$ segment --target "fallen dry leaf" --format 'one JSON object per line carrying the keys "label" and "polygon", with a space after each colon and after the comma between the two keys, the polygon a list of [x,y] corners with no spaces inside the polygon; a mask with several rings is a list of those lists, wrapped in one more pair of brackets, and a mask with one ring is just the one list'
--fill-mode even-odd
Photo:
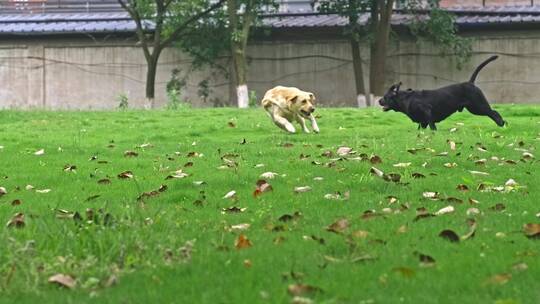
{"label": "fallen dry leaf", "polygon": [[223,199],[235,199],[236,197],[236,191],[234,190],[232,190],[230,191],[223,196]]}
{"label": "fallen dry leaf", "polygon": [[137,157],[138,155],[138,153],[134,151],[128,150],[124,152],[124,157]]}
{"label": "fallen dry leaf", "polygon": [[166,179],[181,179],[189,176],[190,175],[182,171],[182,169],[180,169],[174,172],[170,175],[167,176]]}
{"label": "fallen dry leaf", "polygon": [[467,186],[463,184],[458,184],[456,188],[457,190],[465,192],[469,190],[468,186]]}
{"label": "fallen dry leaf", "polygon": [[382,161],[381,157],[377,156],[378,155],[374,155],[370,157],[369,161],[373,164],[378,164],[382,163]]}
{"label": "fallen dry leaf", "polygon": [[236,239],[235,244],[235,248],[239,250],[248,248],[252,246],[252,242],[245,236],[246,235],[240,234],[238,238]]}
{"label": "fallen dry leaf", "polygon": [[437,192],[423,192],[423,197],[429,199],[434,200],[438,200],[439,198],[439,193]]}
{"label": "fallen dry leaf", "polygon": [[439,233],[439,237],[440,237],[451,242],[459,242],[460,238],[454,231],[446,229],[447,230],[444,230]]}
{"label": "fallen dry leaf", "polygon": [[338,156],[345,156],[351,153],[352,152],[352,148],[343,146],[341,147],[339,147],[336,152]]}
{"label": "fallen dry leaf", "polygon": [[262,194],[263,193],[268,192],[273,190],[272,186],[264,180],[260,179],[262,180],[258,180],[256,184],[256,189],[253,193],[253,196],[256,197]]}
{"label": "fallen dry leaf", "polygon": [[0,197],[1,197],[6,194],[8,193],[6,189],[7,188],[1,187],[0,188]]}
{"label": "fallen dry leaf", "polygon": [[342,218],[333,223],[326,228],[326,230],[332,232],[336,233],[340,233],[347,229],[349,226],[349,222],[347,219],[343,218]]}
{"label": "fallen dry leaf", "polygon": [[41,156],[39,155],[43,155],[45,154],[45,150],[43,149],[41,149],[39,150],[35,152],[34,151],[34,155]]}
{"label": "fallen dry leaf", "polygon": [[251,225],[248,223],[244,223],[240,224],[232,225],[230,227],[231,231],[244,231],[249,229]]}
{"label": "fallen dry leaf", "polygon": [[299,187],[295,187],[294,190],[295,193],[301,193],[310,191],[313,189],[309,186],[297,186]]}
{"label": "fallen dry leaf", "polygon": [[409,162],[405,163],[399,163],[393,164],[393,167],[397,167],[402,168],[408,167],[412,164]]}
{"label": "fallen dry leaf", "polygon": [[36,189],[35,192],[38,193],[45,194],[50,192],[52,190],[50,189]]}
{"label": "fallen dry leaf", "polygon": [[24,228],[25,226],[25,218],[24,214],[19,212],[20,213],[17,213],[7,222],[6,226],[9,228]]}
{"label": "fallen dry leaf", "polygon": [[453,206],[447,206],[435,212],[434,214],[438,216],[439,215],[445,215],[443,214],[453,213],[455,210]]}
{"label": "fallen dry leaf", "polygon": [[513,276],[509,273],[504,273],[500,274],[497,274],[487,279],[484,283],[484,285],[503,285],[507,283],[512,277]]}
{"label": "fallen dry leaf", "polygon": [[472,219],[467,219],[467,223],[469,227],[469,232],[466,234],[460,237],[460,240],[466,240],[470,238],[474,237],[476,232],[477,226],[476,220]]}
{"label": "fallen dry leaf", "polygon": [[424,178],[427,177],[423,174],[417,172],[413,172],[411,176],[416,179]]}
{"label": "fallen dry leaf", "polygon": [[48,283],[53,283],[66,288],[72,289],[76,286],[76,282],[74,278],[69,275],[63,274],[57,274],[48,278]]}
{"label": "fallen dry leaf", "polygon": [[134,175],[133,175],[132,171],[125,171],[123,172],[122,172],[117,175],[119,177],[117,178],[124,179],[128,179],[133,178]]}
{"label": "fallen dry leaf", "polygon": [[318,292],[322,292],[321,288],[310,285],[304,284],[292,284],[288,286],[287,290],[290,295],[295,296],[300,296],[306,294],[314,293]]}
{"label": "fallen dry leaf", "polygon": [[22,203],[23,202],[19,199],[16,199],[12,201],[11,204],[13,206],[21,205]]}
{"label": "fallen dry leaf", "polygon": [[106,178],[102,179],[101,179],[97,181],[98,184],[102,184],[102,185],[106,184],[110,184],[111,183],[110,179]]}
{"label": "fallen dry leaf", "polygon": [[223,208],[222,211],[223,214],[228,213],[240,213],[244,212],[247,208],[241,208],[234,206],[227,208]]}
{"label": "fallen dry leaf", "polygon": [[261,178],[272,179],[276,177],[277,175],[278,177],[278,173],[272,172],[265,172],[260,175]]}
{"label": "fallen dry leaf", "polygon": [[324,196],[325,199],[334,200],[348,200],[350,197],[350,191],[347,191],[342,194],[340,193],[342,192],[338,192],[326,194]]}
{"label": "fallen dry leaf", "polygon": [[536,223],[528,223],[523,226],[523,230],[525,234],[528,238],[535,239],[540,239],[540,224]]}

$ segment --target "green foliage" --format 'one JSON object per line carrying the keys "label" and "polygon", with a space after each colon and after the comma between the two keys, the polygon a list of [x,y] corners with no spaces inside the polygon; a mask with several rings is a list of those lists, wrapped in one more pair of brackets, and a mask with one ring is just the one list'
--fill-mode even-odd
{"label": "green foliage", "polygon": [[[403,8],[407,13],[413,16],[413,22],[409,24],[409,28],[412,34],[419,39],[430,41],[440,49],[441,53],[454,56],[456,60],[458,69],[471,58],[472,48],[470,39],[459,36],[455,24],[455,18],[453,14],[438,8],[438,0],[432,0],[427,3],[423,1],[413,0],[399,1],[399,6]],[[322,0],[319,11],[327,13],[335,13],[341,16],[348,18],[351,23],[345,28],[345,35],[352,35],[358,42],[362,37],[373,43],[374,35],[370,30],[372,28],[368,26],[360,26],[357,22],[359,14],[371,12],[373,1],[365,0],[358,1],[352,0]],[[425,9],[429,9],[429,14],[426,19]]]}
{"label": "green foliage", "polygon": [[123,110],[127,110],[129,106],[128,97],[126,93],[122,93],[117,96],[118,105],[118,109]]}
{"label": "green foliage", "polygon": [[168,81],[166,86],[168,102],[167,101],[166,109],[171,110],[176,110],[192,106],[187,102],[183,100],[181,95],[187,84],[187,79],[186,81],[187,76],[181,77],[181,69],[174,69],[171,73],[171,79]]}
{"label": "green foliage", "polygon": [[418,19],[410,25],[411,32],[420,39],[432,42],[437,46],[442,54],[454,56],[459,69],[470,59],[472,51],[471,39],[460,37],[457,33],[457,29],[455,25],[455,19],[454,15],[446,11],[434,7],[430,12],[428,19],[424,21],[418,20]]}
{"label": "green foliage", "polygon": [[249,107],[257,107],[259,101],[255,90],[251,90],[249,93],[249,102],[248,100]]}

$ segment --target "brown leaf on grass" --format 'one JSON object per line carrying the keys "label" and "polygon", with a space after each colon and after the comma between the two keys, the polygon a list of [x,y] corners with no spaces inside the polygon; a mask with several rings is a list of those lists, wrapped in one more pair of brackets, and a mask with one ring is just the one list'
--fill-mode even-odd
{"label": "brown leaf on grass", "polygon": [[417,172],[413,172],[411,176],[416,179],[424,178],[427,177],[423,174]]}
{"label": "brown leaf on grass", "polygon": [[467,224],[469,227],[469,232],[466,234],[460,237],[460,240],[466,240],[475,236],[475,233],[477,228],[477,224],[476,220],[472,219],[467,219]]}
{"label": "brown leaf on grass", "polygon": [[374,156],[371,156],[369,160],[371,164],[378,164],[382,163],[382,159],[381,157],[377,155],[372,155]]}
{"label": "brown leaf on grass", "polygon": [[240,213],[244,212],[247,208],[242,208],[234,206],[230,207],[221,209],[223,214],[228,213]]}
{"label": "brown leaf on grass", "polygon": [[69,275],[65,274],[57,274],[48,278],[48,283],[53,283],[66,288],[72,289],[76,286],[76,282],[74,278]]}
{"label": "brown leaf on grass", "polygon": [[435,266],[436,262],[436,260],[432,257],[428,255],[416,251],[415,250],[414,255],[418,256],[421,268],[422,267],[431,267]]}
{"label": "brown leaf on grass", "polygon": [[528,223],[523,226],[523,230],[525,234],[528,238],[535,239],[540,239],[540,224],[536,223]]}
{"label": "brown leaf on grass", "polygon": [[301,193],[310,191],[313,189],[309,186],[297,186],[299,187],[295,187],[294,190],[295,193]]}
{"label": "brown leaf on grass", "polygon": [[187,157],[190,158],[200,157],[201,155],[200,153],[193,151],[189,152],[188,151]]}
{"label": "brown leaf on grass", "polygon": [[136,152],[134,151],[128,150],[124,152],[124,157],[137,157],[139,154]]}
{"label": "brown leaf on grass", "polygon": [[469,198],[468,201],[470,205],[474,205],[479,204],[479,201],[475,199],[471,198]]}
{"label": "brown leaf on grass", "polygon": [[465,184],[458,184],[456,188],[457,190],[462,191],[464,192],[469,191],[468,185],[467,187]]}
{"label": "brown leaf on grass", "polygon": [[325,199],[334,200],[348,200],[350,197],[350,191],[345,191],[342,195],[342,193],[338,191],[334,193],[325,194],[324,197]]}
{"label": "brown leaf on grass", "polygon": [[423,197],[427,199],[434,200],[439,200],[440,197],[438,196],[441,195],[437,192],[431,192],[427,191],[429,192],[423,192]]}
{"label": "brown leaf on grass", "polygon": [[21,205],[22,203],[23,202],[19,199],[16,199],[12,201],[11,204],[13,206]]}
{"label": "brown leaf on grass", "polygon": [[509,282],[509,281],[512,277],[513,276],[509,273],[504,273],[500,274],[497,274],[492,276],[485,281],[484,281],[483,285],[503,285]]}
{"label": "brown leaf on grass", "polygon": [[168,186],[163,184],[158,188],[158,192],[163,192],[167,190],[168,188]]}
{"label": "brown leaf on grass", "polygon": [[184,172],[180,169],[174,172],[170,175],[169,175],[165,178],[166,180],[171,179],[181,179],[189,176],[190,175]]}
{"label": "brown leaf on grass", "polygon": [[339,147],[336,152],[338,156],[345,156],[351,154],[352,150],[352,148],[344,146],[340,147]]}
{"label": "brown leaf on grass", "polygon": [[78,166],[74,165],[66,164],[63,168],[64,171],[68,172],[72,172],[76,171],[77,167]]}
{"label": "brown leaf on grass", "polygon": [[373,210],[365,210],[361,216],[361,219],[366,220],[371,219],[375,217],[381,216],[383,214],[378,213]]}
{"label": "brown leaf on grass", "polygon": [[447,229],[445,230],[444,230],[439,233],[439,237],[451,242],[459,242],[460,238],[454,231]]}
{"label": "brown leaf on grass", "polygon": [[455,209],[454,207],[450,205],[451,206],[447,206],[443,208],[442,208],[434,213],[434,215],[438,216],[441,215],[452,213],[456,210]]}
{"label": "brown leaf on grass", "polygon": [[192,167],[193,166],[193,162],[188,162],[186,163],[185,163],[183,167],[186,167],[184,168],[188,167]]}
{"label": "brown leaf on grass", "polygon": [[292,143],[285,142],[287,143],[283,143],[282,146],[282,147],[286,148],[290,148],[294,146]]}
{"label": "brown leaf on grass", "polygon": [[232,128],[236,128],[236,124],[234,122],[230,121],[229,121],[227,125],[228,125],[228,127]]}
{"label": "brown leaf on grass", "polygon": [[338,234],[341,233],[346,230],[349,226],[349,222],[347,219],[343,218],[342,218],[333,223],[326,228],[326,230],[331,232],[338,233]]}
{"label": "brown leaf on grass", "polygon": [[423,207],[421,207],[416,209],[416,217],[412,220],[415,222],[421,219],[423,219],[431,217],[435,217],[435,215],[427,211],[427,209]]}
{"label": "brown leaf on grass", "polygon": [[272,186],[265,180],[262,179],[258,180],[256,184],[256,188],[254,192],[253,191],[253,196],[256,197],[262,194],[262,193],[271,191],[273,190]]}
{"label": "brown leaf on grass", "polygon": [[378,169],[375,167],[371,167],[370,172],[372,174],[381,178],[386,181],[396,182],[396,183],[400,181],[401,177],[400,175],[396,173],[392,173],[386,174],[382,171]]}
{"label": "brown leaf on grass", "polygon": [[0,187],[0,197],[1,197],[6,194],[8,193],[6,189],[4,187]]}
{"label": "brown leaf on grass", "polygon": [[132,172],[132,171],[127,170],[129,171],[125,171],[118,174],[118,178],[123,179],[130,179],[134,177],[133,173]]}
{"label": "brown leaf on grass", "polygon": [[97,181],[97,183],[103,185],[112,183],[111,182],[111,180],[107,178],[103,178],[105,179],[101,179]]}
{"label": "brown leaf on grass", "polygon": [[333,157],[333,155],[334,155],[332,151],[328,150],[324,151],[321,155],[321,156],[329,158]]}
{"label": "brown leaf on grass", "polygon": [[235,243],[235,248],[239,250],[244,249],[251,247],[252,247],[252,243],[244,234],[240,234],[236,240]]}
{"label": "brown leaf on grass", "polygon": [[406,151],[412,154],[415,154],[420,151],[424,151],[426,149],[424,148],[412,148],[410,149],[409,149]]}
{"label": "brown leaf on grass", "polygon": [[296,220],[302,217],[302,213],[298,211],[297,211],[292,214],[293,215],[289,214],[285,214],[279,217],[278,220],[282,222],[286,222],[294,220]]}
{"label": "brown leaf on grass", "polygon": [[322,292],[321,288],[310,285],[304,284],[298,283],[300,284],[290,284],[287,288],[288,293],[292,296],[299,296],[307,294],[317,293]]}
{"label": "brown leaf on grass", "polygon": [[20,213],[17,213],[7,222],[6,226],[9,228],[24,228],[25,226],[25,218],[24,214],[19,212]]}
{"label": "brown leaf on grass", "polygon": [[87,197],[85,201],[88,201],[86,202],[94,200],[100,197],[102,195],[96,194],[98,195],[94,195]]}
{"label": "brown leaf on grass", "polygon": [[456,150],[456,143],[454,141],[448,140],[447,139],[447,143],[448,143],[451,150]]}

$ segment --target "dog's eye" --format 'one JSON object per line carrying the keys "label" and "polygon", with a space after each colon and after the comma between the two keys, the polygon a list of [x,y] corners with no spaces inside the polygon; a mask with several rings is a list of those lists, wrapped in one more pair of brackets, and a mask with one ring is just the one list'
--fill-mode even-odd
{"label": "dog's eye", "polygon": [[303,99],[302,104],[306,104],[307,102],[308,101],[304,100]]}

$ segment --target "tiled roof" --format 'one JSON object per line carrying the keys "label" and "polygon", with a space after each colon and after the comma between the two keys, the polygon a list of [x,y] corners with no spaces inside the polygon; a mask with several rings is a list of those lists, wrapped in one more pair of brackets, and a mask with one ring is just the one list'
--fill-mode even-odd
{"label": "tiled roof", "polygon": [[[89,13],[51,13],[29,14],[0,14],[0,34],[25,35],[56,34],[81,33],[89,34],[104,33],[129,33],[135,31],[135,24],[125,12],[93,12]],[[540,6],[530,6],[528,7],[454,7],[447,10],[454,12],[456,16],[456,22],[458,26],[477,25],[535,23],[540,24]],[[297,14],[296,13],[266,16],[263,21],[264,25],[276,28],[340,27],[347,24],[347,19],[334,14]],[[401,11],[396,11],[392,17],[392,25],[399,25],[407,24],[412,20],[412,16]],[[363,14],[358,21],[362,24],[366,24],[369,17],[369,14]],[[146,22],[147,29],[151,29],[154,25],[150,22]]]}

